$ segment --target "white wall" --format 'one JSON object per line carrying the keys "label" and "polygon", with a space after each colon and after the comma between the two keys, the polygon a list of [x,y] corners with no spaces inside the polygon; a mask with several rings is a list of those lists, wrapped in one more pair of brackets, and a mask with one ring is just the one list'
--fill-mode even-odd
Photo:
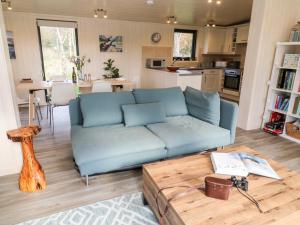
{"label": "white wall", "polygon": [[[136,86],[139,86],[142,63],[142,46],[173,46],[173,32],[174,26],[166,24],[161,24],[123,21],[99,19],[91,18],[54,16],[12,12],[6,12],[5,18],[7,29],[13,32],[15,40],[16,60],[12,60],[15,83],[19,82],[24,77],[30,77],[36,80],[42,79],[41,74],[41,63],[36,22],[36,18],[43,19],[70,20],[78,22],[79,50],[81,55],[85,55],[91,59],[91,63],[86,65],[84,69],[84,73],[91,73],[93,77],[94,75],[102,75],[103,62],[109,58],[115,59],[117,65],[120,69],[121,74],[128,79],[135,82]],[[123,53],[100,53],[99,46],[99,34],[114,34],[123,36]],[[155,44],[151,43],[150,37],[153,32],[159,32],[163,35],[159,44]],[[197,29],[197,27],[185,27],[183,28]],[[197,38],[201,39],[200,31]],[[181,26],[175,26],[180,28]]]}
{"label": "white wall", "polygon": [[254,0],[253,3],[252,15],[250,27],[244,72],[242,89],[240,101],[240,108],[238,126],[247,130],[259,128],[261,126],[267,93],[267,83],[270,78],[275,50],[276,42],[283,41],[288,41],[289,34],[292,27],[300,17],[300,0]]}
{"label": "white wall", "polygon": [[15,103],[14,86],[12,76],[12,71],[8,53],[6,36],[6,32],[2,10],[2,4],[0,4],[0,49],[2,49],[0,52],[0,111],[0,176],[19,172],[22,164],[22,157],[19,143],[13,143],[7,139],[6,131],[8,130],[17,128],[19,124],[19,117],[17,108]]}

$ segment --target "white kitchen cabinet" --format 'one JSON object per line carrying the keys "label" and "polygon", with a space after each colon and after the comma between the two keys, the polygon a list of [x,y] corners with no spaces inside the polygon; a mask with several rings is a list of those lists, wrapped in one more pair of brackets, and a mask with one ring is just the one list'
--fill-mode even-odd
{"label": "white kitchen cabinet", "polygon": [[226,29],[226,34],[224,46],[223,52],[229,54],[234,54],[235,52],[236,44],[237,28],[235,27],[231,27]]}
{"label": "white kitchen cabinet", "polygon": [[247,43],[249,31],[249,25],[245,25],[243,26],[239,26],[237,32],[237,38],[236,42],[239,43]]}
{"label": "white kitchen cabinet", "polygon": [[199,90],[201,89],[202,75],[202,71],[194,71],[194,73],[190,75],[186,74],[182,74],[182,72],[169,72],[165,70],[160,70],[144,68],[143,71],[141,83],[141,87],[144,88],[164,88],[180,86],[183,91],[188,86],[192,87]]}
{"label": "white kitchen cabinet", "polygon": [[221,83],[223,74],[223,70],[219,69],[206,69],[208,70],[204,70],[204,73],[202,77],[201,90],[209,92],[216,92],[220,91],[221,87]]}
{"label": "white kitchen cabinet", "polygon": [[206,28],[205,32],[204,49],[204,54],[215,53],[222,53],[224,48],[224,44],[226,35],[226,29],[222,28],[218,28],[216,27],[214,28]]}

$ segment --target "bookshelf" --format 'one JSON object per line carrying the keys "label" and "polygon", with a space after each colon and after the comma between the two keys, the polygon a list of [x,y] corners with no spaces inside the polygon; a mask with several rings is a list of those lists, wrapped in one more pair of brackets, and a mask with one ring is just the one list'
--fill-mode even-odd
{"label": "bookshelf", "polygon": [[[268,91],[264,115],[263,116],[262,129],[265,123],[269,122],[271,114],[274,112],[279,113],[283,115],[284,123],[294,121],[300,118],[300,114],[294,112],[295,106],[299,104],[300,92],[300,61],[298,62],[298,66],[294,67],[287,66],[283,66],[285,54],[300,54],[300,42],[278,42],[276,48],[271,78],[268,83],[269,86]],[[280,136],[300,144],[300,140],[294,138],[287,135],[285,128]]]}

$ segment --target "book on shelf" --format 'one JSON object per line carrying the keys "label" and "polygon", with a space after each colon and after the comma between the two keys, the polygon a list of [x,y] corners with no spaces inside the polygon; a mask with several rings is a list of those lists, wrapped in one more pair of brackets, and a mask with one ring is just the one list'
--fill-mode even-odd
{"label": "book on shelf", "polygon": [[272,178],[277,179],[282,179],[278,175],[272,168],[267,161],[263,159],[256,156],[241,152],[233,153],[222,153],[212,152],[211,155],[211,159],[215,173],[220,174],[240,176],[248,176],[250,173],[258,175]]}
{"label": "book on shelf", "polygon": [[293,114],[300,115],[300,96],[299,96],[295,98],[295,101],[293,109]]}
{"label": "book on shelf", "polygon": [[277,88],[289,90],[292,90],[293,85],[296,72],[292,70],[281,70],[279,75],[278,78],[277,84]]}
{"label": "book on shelf", "polygon": [[286,111],[288,110],[289,102],[289,96],[281,95],[277,95],[276,98],[275,105],[275,109],[282,110],[282,111]]}

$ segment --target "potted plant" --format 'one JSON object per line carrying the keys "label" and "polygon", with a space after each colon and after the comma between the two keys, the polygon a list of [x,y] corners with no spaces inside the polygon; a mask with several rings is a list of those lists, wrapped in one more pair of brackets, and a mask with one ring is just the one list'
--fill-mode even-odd
{"label": "potted plant", "polygon": [[114,78],[118,78],[121,77],[119,73],[119,69],[113,65],[115,61],[113,59],[109,59],[105,62],[104,63],[105,67],[103,69],[108,73],[102,76],[106,79]]}

